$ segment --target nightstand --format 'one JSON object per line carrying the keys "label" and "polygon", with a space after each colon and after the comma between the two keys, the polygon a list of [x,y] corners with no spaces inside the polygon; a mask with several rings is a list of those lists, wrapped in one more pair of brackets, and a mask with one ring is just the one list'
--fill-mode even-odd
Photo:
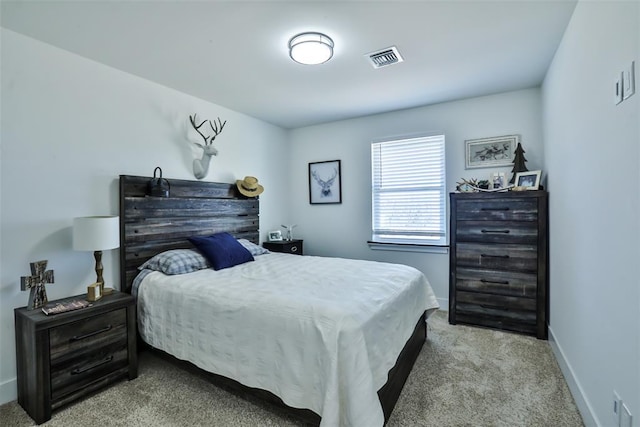
{"label": "nightstand", "polygon": [[[15,323],[18,402],[31,417],[39,424],[51,419],[51,412],[122,378],[135,379],[137,374],[136,328],[135,300],[131,295],[115,291],[85,308],[48,316],[40,309],[28,310],[24,307],[14,309]],[[86,293],[72,297],[50,302],[54,303],[78,299],[86,299]]]}
{"label": "nightstand", "polygon": [[276,252],[286,253],[299,255],[303,255],[303,240],[298,240],[294,239],[289,241],[285,240],[281,241],[272,241],[263,243],[263,247],[271,251]]}

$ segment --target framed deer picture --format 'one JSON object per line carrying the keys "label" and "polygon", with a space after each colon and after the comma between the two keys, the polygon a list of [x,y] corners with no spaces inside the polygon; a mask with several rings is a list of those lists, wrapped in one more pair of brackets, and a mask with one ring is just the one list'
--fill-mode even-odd
{"label": "framed deer picture", "polygon": [[310,204],[338,204],[342,202],[341,195],[341,160],[328,161],[309,163],[309,190]]}

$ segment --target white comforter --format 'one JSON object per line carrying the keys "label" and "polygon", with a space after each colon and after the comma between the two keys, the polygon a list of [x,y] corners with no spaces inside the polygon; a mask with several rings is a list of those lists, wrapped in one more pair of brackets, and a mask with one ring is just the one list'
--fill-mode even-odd
{"label": "white comforter", "polygon": [[387,380],[387,376],[422,312],[439,307],[425,275],[412,267],[378,262],[272,253],[255,257],[255,261],[219,271],[209,269],[183,275],[169,276],[155,271],[147,275],[138,287],[138,320],[140,334],[146,342],[183,360],[187,360],[205,370],[234,379],[247,386],[270,390],[290,406],[310,409],[322,416],[321,426],[382,426],[385,418],[376,392]]}

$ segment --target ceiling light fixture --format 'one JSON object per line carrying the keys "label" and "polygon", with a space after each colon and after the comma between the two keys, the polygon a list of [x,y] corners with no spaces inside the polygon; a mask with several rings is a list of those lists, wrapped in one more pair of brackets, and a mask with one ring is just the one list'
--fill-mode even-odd
{"label": "ceiling light fixture", "polygon": [[290,57],[296,62],[307,65],[314,65],[321,64],[328,61],[333,55],[334,42],[331,38],[324,34],[315,32],[307,32],[296,35],[290,39],[289,44]]}

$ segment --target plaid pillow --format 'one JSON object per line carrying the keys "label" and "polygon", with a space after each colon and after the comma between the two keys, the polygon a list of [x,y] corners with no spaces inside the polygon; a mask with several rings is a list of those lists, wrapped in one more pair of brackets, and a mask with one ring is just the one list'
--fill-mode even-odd
{"label": "plaid pillow", "polygon": [[191,249],[177,249],[160,253],[147,261],[139,267],[140,270],[144,269],[148,269],[162,272],[168,275],[184,274],[211,267],[208,261],[199,251]]}
{"label": "plaid pillow", "polygon": [[270,253],[267,249],[261,246],[255,244],[245,239],[238,239],[238,242],[254,256]]}

